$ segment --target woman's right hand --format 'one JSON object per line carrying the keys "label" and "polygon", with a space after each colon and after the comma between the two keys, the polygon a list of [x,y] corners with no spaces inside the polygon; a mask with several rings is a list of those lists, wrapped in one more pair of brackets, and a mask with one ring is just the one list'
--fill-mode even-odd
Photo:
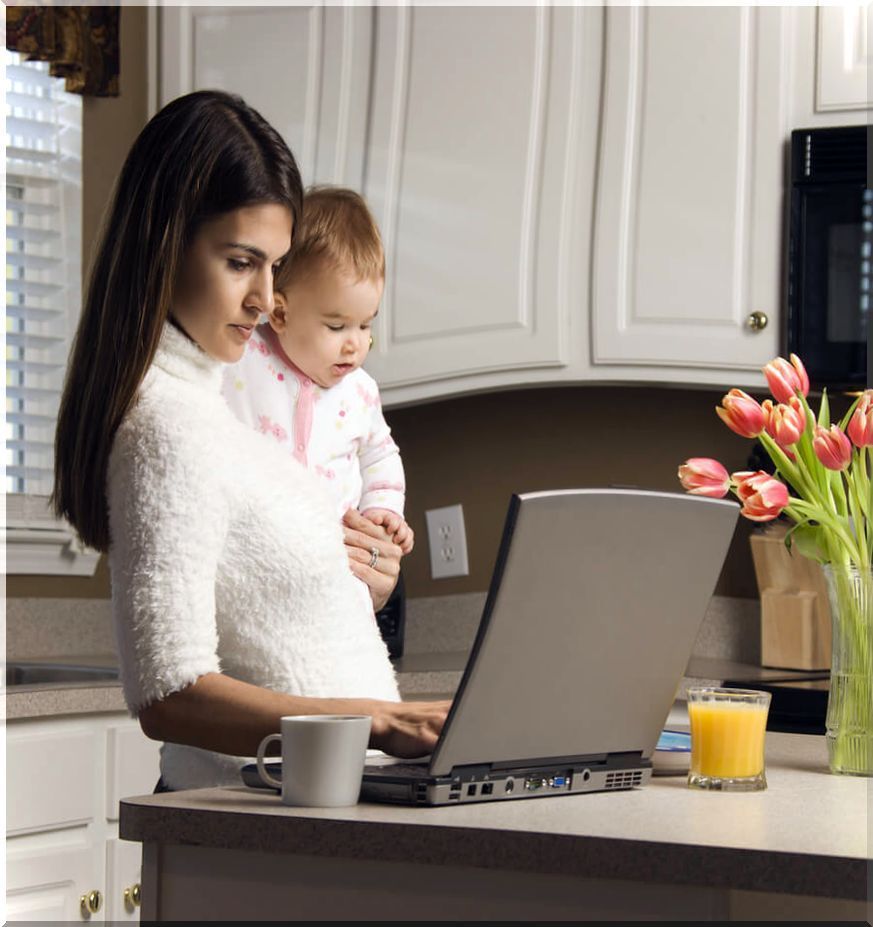
{"label": "woman's right hand", "polygon": [[442,701],[379,702],[372,714],[370,746],[391,755],[404,758],[413,758],[430,754],[434,749],[452,703],[450,699]]}

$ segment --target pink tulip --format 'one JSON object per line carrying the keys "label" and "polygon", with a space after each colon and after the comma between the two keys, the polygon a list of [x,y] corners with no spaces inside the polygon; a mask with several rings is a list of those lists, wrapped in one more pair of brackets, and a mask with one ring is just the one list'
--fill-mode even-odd
{"label": "pink tulip", "polygon": [[851,417],[846,430],[853,443],[859,448],[873,446],[873,390],[865,390],[856,408]]}
{"label": "pink tulip", "polygon": [[830,470],[839,471],[847,468],[851,461],[852,453],[852,445],[845,433],[836,425],[832,425],[828,430],[816,424],[813,441],[813,448],[816,455],[823,465]]}
{"label": "pink tulip", "polygon": [[736,493],[743,504],[740,514],[751,520],[760,522],[772,520],[778,516],[782,510],[789,502],[789,495],[786,486],[776,478],[763,471],[740,471],[732,474],[731,479],[734,484]]}
{"label": "pink tulip", "polygon": [[806,422],[806,413],[798,397],[794,396],[787,404],[774,405],[771,400],[764,400],[762,407],[765,417],[765,427],[767,432],[783,448],[796,444],[804,433]]}
{"label": "pink tulip", "polygon": [[718,461],[708,458],[691,458],[678,468],[678,476],[683,487],[688,493],[716,498],[721,498],[726,495],[730,487],[730,479],[727,471]]}
{"label": "pink tulip", "polygon": [[760,404],[741,390],[733,388],[722,398],[722,407],[716,407],[716,412],[725,424],[736,433],[744,437],[752,438],[758,436],[764,429],[764,412]]}
{"label": "pink tulip", "polygon": [[809,391],[809,380],[804,366],[798,355],[790,354],[790,363],[780,356],[764,366],[763,371],[769,387],[774,397],[778,402],[787,404],[796,394],[798,390],[806,397]]}

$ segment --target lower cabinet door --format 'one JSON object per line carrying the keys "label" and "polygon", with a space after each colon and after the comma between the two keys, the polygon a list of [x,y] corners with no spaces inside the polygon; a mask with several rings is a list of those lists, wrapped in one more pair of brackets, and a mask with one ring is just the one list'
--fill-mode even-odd
{"label": "lower cabinet door", "polygon": [[160,743],[148,739],[142,732],[137,722],[127,720],[123,723],[111,725],[107,731],[107,763],[106,816],[109,821],[117,821],[119,817],[119,801],[125,797],[152,793],[160,775]]}
{"label": "lower cabinet door", "polygon": [[106,916],[103,846],[96,843],[87,827],[75,827],[39,834],[6,838],[7,876],[6,921],[33,921],[102,922]]}
{"label": "lower cabinet door", "polygon": [[140,897],[142,854],[142,845],[112,837],[106,841],[107,898],[107,918],[115,922],[140,922]]}

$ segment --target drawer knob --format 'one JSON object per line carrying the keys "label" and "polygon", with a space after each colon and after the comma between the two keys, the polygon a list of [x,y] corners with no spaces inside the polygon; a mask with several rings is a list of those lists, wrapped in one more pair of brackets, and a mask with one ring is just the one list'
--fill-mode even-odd
{"label": "drawer knob", "polygon": [[98,913],[102,907],[103,899],[102,893],[98,890],[93,890],[88,893],[81,896],[80,903],[83,916],[87,918],[92,914]]}
{"label": "drawer knob", "polygon": [[132,886],[124,889],[124,901],[127,908],[131,909],[140,906],[141,902],[141,887],[140,883],[137,883]]}
{"label": "drawer knob", "polygon": [[759,311],[756,311],[749,314],[747,318],[747,326],[753,331],[758,332],[764,330],[767,326],[769,322],[768,316],[764,313]]}

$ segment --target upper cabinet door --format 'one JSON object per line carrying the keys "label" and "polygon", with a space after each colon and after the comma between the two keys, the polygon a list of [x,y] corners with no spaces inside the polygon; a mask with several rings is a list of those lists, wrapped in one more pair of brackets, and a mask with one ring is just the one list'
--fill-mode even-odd
{"label": "upper cabinet door", "polygon": [[865,5],[821,7],[817,11],[816,112],[867,110],[872,109],[868,82],[871,54],[867,31],[873,15],[873,6]]}
{"label": "upper cabinet door", "polygon": [[241,96],[279,131],[295,155],[305,184],[327,181],[359,188],[363,182],[363,153],[370,86],[373,16],[371,9],[347,7],[327,7],[320,5],[281,7],[226,7],[218,6],[164,7],[160,8],[159,95],[161,105],[182,94],[199,89],[223,89]]}
{"label": "upper cabinet door", "polygon": [[584,294],[569,294],[561,284],[574,257],[566,252],[572,200],[565,187],[578,163],[579,68],[573,66],[579,34],[576,11],[541,7],[379,7],[376,22],[376,55],[364,191],[380,225],[386,249],[386,285],[367,367],[383,386],[397,387],[487,372],[563,366],[571,298],[576,313],[584,312]]}
{"label": "upper cabinet door", "polygon": [[[760,367],[778,352],[782,267],[781,254],[788,70],[784,61],[787,11],[778,8],[684,7],[606,7],[606,55],[600,166],[595,224],[592,293],[594,364],[670,365],[744,370]],[[765,329],[755,332],[747,322],[753,312],[765,313],[769,321]]]}

